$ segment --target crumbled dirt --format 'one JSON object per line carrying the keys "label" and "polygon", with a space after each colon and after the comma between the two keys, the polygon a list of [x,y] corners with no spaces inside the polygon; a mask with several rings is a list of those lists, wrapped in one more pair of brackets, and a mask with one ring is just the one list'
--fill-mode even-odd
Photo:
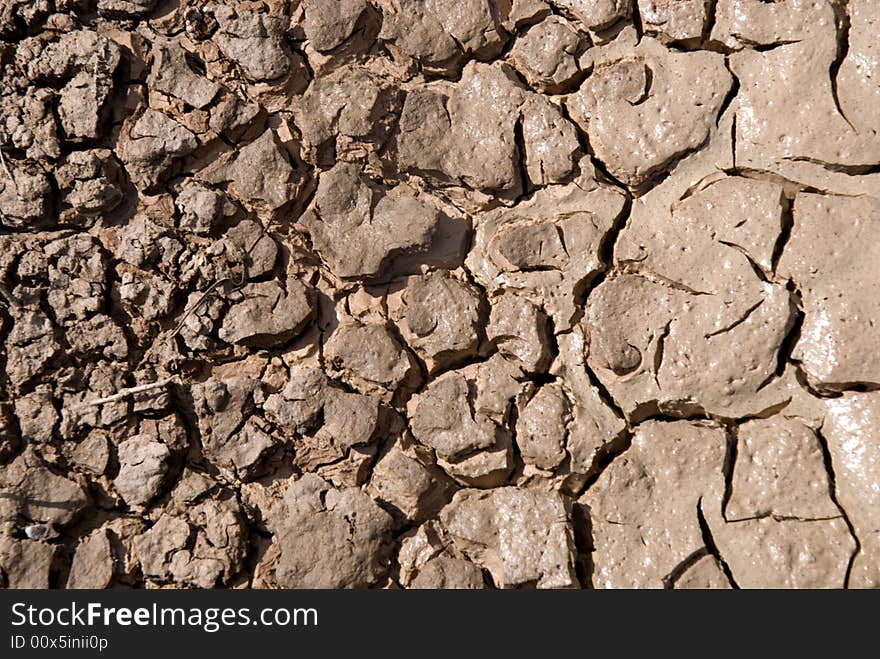
{"label": "crumbled dirt", "polygon": [[0,588],[801,588],[880,587],[880,46],[877,0],[175,0],[9,0],[0,14]]}

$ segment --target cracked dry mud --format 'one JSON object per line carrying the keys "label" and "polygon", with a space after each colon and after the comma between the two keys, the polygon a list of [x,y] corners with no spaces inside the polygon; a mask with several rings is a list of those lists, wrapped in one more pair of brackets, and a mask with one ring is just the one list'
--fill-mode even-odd
{"label": "cracked dry mud", "polygon": [[880,8],[875,0],[255,0],[5,0],[0,5],[0,581],[2,587],[447,588],[827,588],[880,586]]}

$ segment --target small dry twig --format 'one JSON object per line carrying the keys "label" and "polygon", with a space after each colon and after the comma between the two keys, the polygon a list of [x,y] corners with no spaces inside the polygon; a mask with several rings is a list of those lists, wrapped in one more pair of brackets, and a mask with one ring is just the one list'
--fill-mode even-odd
{"label": "small dry twig", "polygon": [[201,306],[216,289],[228,281],[232,281],[232,277],[224,277],[210,285],[202,294],[197,301],[184,311],[181,320],[171,332],[169,337],[174,337],[181,331],[188,317],[198,310]]}
{"label": "small dry twig", "polygon": [[[175,377],[167,377],[157,381],[123,389],[112,395],[80,403],[70,409],[78,410],[118,401],[135,394],[160,388],[174,381]],[[183,316],[179,323],[169,334],[169,338],[176,336],[182,329],[188,317],[198,309],[214,292],[217,288],[228,282],[232,282],[235,289],[241,288],[247,279],[246,272],[242,272],[239,276],[227,276],[212,283],[202,294],[197,301],[183,312]],[[242,268],[245,268],[243,257],[240,261]]]}
{"label": "small dry twig", "polygon": [[194,304],[184,310],[181,320],[168,336],[173,338],[182,330],[188,317],[198,310],[215,290],[219,287],[228,282],[232,282],[234,291],[243,286],[247,277],[246,273],[245,256],[246,254],[239,248],[240,255],[238,261],[242,268],[242,272],[237,276],[228,276],[216,281],[208,287]]}
{"label": "small dry twig", "polygon": [[114,402],[121,400],[129,396],[162,387],[174,381],[174,377],[167,377],[155,382],[144,384],[122,389],[115,394],[105,397],[83,402],[77,405],[73,406],[72,410],[77,410]]}

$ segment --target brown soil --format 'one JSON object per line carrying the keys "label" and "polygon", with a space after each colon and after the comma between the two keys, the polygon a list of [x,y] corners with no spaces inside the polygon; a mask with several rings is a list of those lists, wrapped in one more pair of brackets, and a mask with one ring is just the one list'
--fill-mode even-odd
{"label": "brown soil", "polygon": [[874,0],[251,0],[9,0],[0,7],[0,469],[0,587],[569,588],[880,587],[880,19]]}

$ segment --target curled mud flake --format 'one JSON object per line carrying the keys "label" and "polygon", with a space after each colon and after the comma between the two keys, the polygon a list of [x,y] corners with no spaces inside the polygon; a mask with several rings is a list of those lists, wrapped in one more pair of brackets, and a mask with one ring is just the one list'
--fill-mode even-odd
{"label": "curled mud flake", "polygon": [[331,52],[352,41],[365,42],[364,47],[375,37],[380,21],[371,5],[365,0],[307,0],[300,5],[303,11],[302,28],[312,48],[323,53]]}
{"label": "curled mud flake", "polygon": [[559,93],[568,90],[582,70],[579,63],[580,56],[590,45],[589,38],[576,30],[570,23],[556,15],[551,15],[537,25],[530,27],[523,37],[517,39],[510,53],[511,62],[525,77],[532,88],[542,93]]}
{"label": "curled mud flake", "polygon": [[227,195],[221,191],[215,190],[195,181],[188,180],[181,188],[175,200],[175,204],[180,215],[179,224],[180,228],[202,235],[208,235],[220,226],[224,218],[233,214],[235,210]]}
{"label": "curled mud flake", "polygon": [[[743,13],[743,24],[770,28],[769,33],[749,34],[747,38],[760,44],[779,44],[770,50],[744,50],[729,57],[731,69],[740,82],[736,116],[736,147],[738,165],[749,168],[783,170],[786,175],[822,187],[832,183],[844,187],[849,176],[870,173],[880,162],[880,142],[876,115],[864,110],[877,96],[876,70],[877,56],[871,13],[863,3],[795,2],[768,4],[752,2],[748,9],[757,14],[769,14],[765,20],[752,20]],[[738,15],[738,6],[729,10]],[[804,89],[796,94],[790,92],[794,89]]]}
{"label": "curled mud flake", "polygon": [[198,179],[215,186],[225,186],[229,194],[256,213],[269,217],[296,202],[305,189],[306,177],[305,167],[292,158],[275,132],[269,129],[249,144],[214,161],[198,174]]}
{"label": "curled mud flake", "polygon": [[262,397],[257,381],[243,377],[234,377],[227,379],[215,379],[193,387],[192,394],[205,457],[231,477],[247,481],[260,473],[263,460],[279,442],[267,432],[255,406],[255,399]]}
{"label": "curled mud flake", "polygon": [[60,528],[73,521],[79,513],[85,509],[89,503],[85,493],[77,482],[56,474],[49,470],[32,450],[27,450],[6,466],[0,482],[0,519],[13,522],[21,515],[26,519]]}
{"label": "curled mud flake", "polygon": [[838,55],[830,71],[840,111],[860,134],[869,134],[877,129],[877,121],[866,109],[876,99],[880,85],[877,78],[880,71],[880,51],[876,40],[877,17],[868,0],[849,0],[845,6],[846,16],[838,8]]}
{"label": "curled mud flake", "polygon": [[14,539],[6,536],[0,536],[0,569],[5,577],[4,587],[12,589],[47,589],[50,585],[50,573],[56,552],[58,547],[45,543]]}
{"label": "curled mud flake", "polygon": [[858,543],[858,550],[850,567],[848,586],[863,588],[877,588],[880,584],[878,561],[880,554],[880,524],[878,518],[878,495],[876,484],[880,470],[880,440],[877,423],[880,418],[880,396],[875,393],[853,393],[826,401],[827,412],[822,429],[822,436],[826,442],[834,490]]}
{"label": "curled mud flake", "polygon": [[476,229],[473,246],[465,263],[476,279],[491,294],[509,289],[541,306],[552,319],[557,332],[569,329],[578,313],[582,291],[604,267],[602,249],[627,203],[620,190],[596,181],[594,170],[587,159],[580,162],[581,173],[578,179],[565,185],[552,186],[539,190],[530,198],[511,209],[500,209],[484,214]]}
{"label": "curled mud flake", "polygon": [[842,588],[845,584],[848,567],[856,545],[843,519],[819,520],[778,520],[768,517],[728,525],[715,534],[719,550],[726,559],[737,585],[743,588]]}
{"label": "curled mud flake", "polygon": [[[393,152],[401,170],[427,176],[441,185],[464,186],[468,192],[483,193],[512,204],[529,185],[540,186],[566,181],[574,171],[580,147],[574,127],[557,104],[524,88],[511,67],[505,63],[487,64],[472,62],[465,67],[460,82],[447,88],[445,94],[428,87],[408,93],[400,118]],[[474,203],[485,206],[487,201],[479,194],[471,194]],[[524,180],[521,161],[526,163],[528,181]]]}
{"label": "curled mud flake", "polygon": [[282,344],[300,334],[314,317],[314,293],[296,277],[287,280],[284,286],[275,281],[246,284],[238,289],[239,300],[232,303],[224,318],[218,333],[220,339],[229,343],[265,347]]}
{"label": "curled mud flake", "polygon": [[267,520],[274,533],[272,544],[257,568],[257,574],[268,584],[284,588],[363,588],[376,584],[387,572],[387,558],[391,550],[392,517],[358,488],[337,489],[316,475],[308,474],[290,484],[276,505],[279,511]]}
{"label": "curled mud flake", "polygon": [[434,516],[449,501],[455,488],[453,483],[437,466],[427,452],[409,442],[398,441],[380,455],[373,469],[367,492],[378,501],[392,507],[392,512],[396,512],[399,518],[411,522],[422,522]]}
{"label": "curled mud flake", "polygon": [[822,446],[814,431],[800,421],[777,416],[769,419],[755,419],[739,425],[737,433],[736,462],[733,467],[730,498],[725,509],[725,517],[729,521],[768,517],[794,519],[828,519],[840,516],[840,510],[834,502],[824,461]]}
{"label": "curled mud flake", "polygon": [[289,370],[289,378],[281,390],[268,396],[262,406],[268,417],[285,430],[292,434],[307,434],[317,429],[321,422],[323,409],[330,383],[324,372],[317,368],[305,366],[296,366]]}
{"label": "curled mud flake", "polygon": [[[625,430],[626,425],[619,410],[608,394],[595,379],[586,363],[587,342],[583,332],[579,327],[572,332],[558,336],[559,360],[550,371],[560,377],[565,387],[565,392],[570,404],[570,419],[563,417],[567,422],[566,450],[570,459],[568,466],[569,476],[567,485],[574,491],[580,491],[588,477],[594,475],[602,460],[614,451],[619,450],[621,442],[626,440]],[[519,416],[528,415],[524,410]]]}
{"label": "curled mud flake", "polygon": [[494,301],[487,329],[488,340],[492,341],[502,355],[518,364],[525,372],[540,372],[546,370],[551,360],[551,343],[549,323],[546,314],[527,300],[513,295],[506,295]]}
{"label": "curled mud flake", "polygon": [[630,224],[619,234],[614,255],[622,274],[608,278],[590,294],[584,319],[591,341],[589,361],[604,384],[630,417],[649,406],[681,415],[701,411],[733,418],[761,412],[788,399],[790,393],[782,384],[765,391],[765,387],[778,369],[778,355],[795,320],[795,304],[785,285],[770,280],[775,245],[782,232],[784,204],[780,185],[726,177],[673,204],[670,212],[647,201],[636,204]]}
{"label": "curled mud flake", "polygon": [[784,2],[764,2],[760,0],[717,0],[712,38],[734,48],[762,46],[771,47],[802,41],[826,33],[828,29],[834,30],[832,2],[808,2],[801,0],[792,0]]}
{"label": "curled mud flake", "polygon": [[551,383],[541,388],[530,400],[518,417],[516,429],[516,441],[523,459],[527,463],[542,469],[553,469],[566,457],[565,446],[567,437],[567,424],[570,413],[570,405],[560,385]]}
{"label": "curled mud flake", "polygon": [[66,585],[67,589],[105,589],[112,583],[114,575],[114,563],[113,548],[107,530],[102,528],[86,538],[82,539],[77,546]]}
{"label": "curled mud flake", "polygon": [[438,205],[438,201],[427,194],[421,194],[404,183],[387,190],[377,190],[365,177],[358,166],[341,162],[322,177],[311,207],[300,221],[310,234],[316,250],[339,277],[350,279],[375,279],[393,273],[401,260],[431,261],[434,238],[448,219]]}
{"label": "curled mud flake", "polygon": [[672,584],[674,589],[688,589],[707,590],[730,589],[732,586],[719,561],[713,556],[705,554],[694,562],[685,567],[683,572],[675,578]]}
{"label": "curled mud flake", "polygon": [[669,423],[651,421],[639,426],[628,449],[603,472],[596,483],[579,501],[591,523],[594,570],[592,576],[593,586],[601,588],[660,588],[677,567],[696,553],[707,550],[701,526],[700,509],[714,520],[720,519],[724,487],[724,468],[727,440],[724,429],[683,421]]}
{"label": "curled mud flake", "polygon": [[418,62],[425,70],[451,76],[458,70],[466,58],[475,57],[487,60],[500,52],[505,40],[504,32],[496,21],[495,3],[488,0],[464,0],[452,8],[432,0],[405,0],[394,2],[383,0],[379,3],[383,11],[382,27],[379,38],[385,42],[396,57],[409,58]]}
{"label": "curled mud flake", "polygon": [[123,58],[121,48],[113,41],[91,30],[74,30],[64,34],[56,41],[51,42],[32,60],[26,64],[28,72],[33,78],[47,76],[64,80],[66,84],[60,90],[57,109],[60,128],[68,141],[75,142],[99,138],[105,126],[107,104],[114,91],[114,77]]}
{"label": "curled mud flake", "polygon": [[642,28],[646,33],[658,35],[660,39],[666,42],[691,42],[701,39],[709,23],[713,18],[710,14],[712,3],[702,0],[638,0],[636,4],[640,17]]}
{"label": "curled mud flake", "polygon": [[426,364],[430,372],[438,372],[477,355],[484,321],[482,308],[485,303],[479,290],[472,285],[442,271],[436,271],[427,275],[411,277],[399,296],[389,296],[389,311],[392,318],[397,322],[406,341]]}
{"label": "curled mud flake", "polygon": [[22,228],[29,225],[38,226],[47,219],[51,201],[51,185],[48,178],[36,168],[26,166],[13,168],[7,165],[0,173],[0,222],[7,227]]}
{"label": "curled mud flake", "polygon": [[115,17],[135,18],[148,15],[157,5],[157,0],[98,0],[97,5],[99,12],[108,16]]}
{"label": "curled mud flake", "polygon": [[620,20],[627,18],[631,15],[632,3],[628,0],[551,0],[551,4],[555,6],[559,11],[580,23],[582,29],[600,30],[604,28],[609,27]]}
{"label": "curled mud flake", "polygon": [[118,162],[112,152],[107,149],[93,149],[82,151],[75,151],[69,154],[55,171],[55,177],[60,193],[63,197],[59,223],[63,225],[90,226],[100,218],[105,217],[120,206],[123,200],[123,192],[124,178]]}
{"label": "curled mud flake", "polygon": [[417,364],[411,353],[386,326],[375,324],[350,323],[339,326],[325,344],[324,353],[330,372],[364,393],[376,393],[385,397],[414,389],[421,378]]}
{"label": "curled mud flake", "polygon": [[717,114],[733,81],[720,54],[702,51],[688,52],[668,51],[652,38],[644,38],[629,58],[596,63],[594,72],[568,100],[567,105],[573,119],[587,135],[594,154],[618,180],[635,189],[641,189],[676,160],[701,147],[714,129]]}
{"label": "curled mud flake", "polygon": [[151,88],[171,95],[198,109],[206,107],[220,91],[221,87],[195,72],[189,62],[187,52],[177,42],[171,42],[167,44],[157,44],[153,50],[153,65],[147,83]]}
{"label": "curled mud flake", "polygon": [[303,135],[304,151],[309,162],[330,166],[336,160],[364,160],[382,149],[399,114],[402,101],[401,91],[364,67],[347,65],[316,79],[295,106],[294,115]]}
{"label": "curled mud flake", "polygon": [[148,109],[136,120],[127,122],[120,133],[116,149],[134,183],[145,191],[154,190],[159,183],[166,178],[172,170],[176,160],[191,153],[199,144],[193,133],[174,119],[152,109]]}
{"label": "curled mud flake", "polygon": [[241,11],[237,13],[234,9],[216,5],[215,14],[220,27],[214,38],[222,54],[239,66],[246,77],[256,81],[273,81],[288,75],[291,70],[291,61],[285,41],[285,32],[289,26],[289,20],[283,17],[248,11]]}
{"label": "curled mud flake", "polygon": [[469,561],[441,556],[426,563],[419,571],[417,576],[408,584],[408,588],[419,589],[481,589],[485,587],[482,571],[478,566]]}
{"label": "curled mud flake", "polygon": [[411,405],[412,410],[411,421],[413,434],[417,441],[433,449],[443,458],[452,460],[472,452],[494,446],[497,440],[497,434],[501,431],[491,419],[473,411],[468,382],[464,376],[458,373],[449,373],[435,380]]}
{"label": "curled mud flake", "polygon": [[173,501],[150,528],[130,539],[135,559],[139,562],[144,577],[152,584],[175,583],[192,587],[205,588],[229,586],[232,578],[241,570],[246,548],[247,534],[240,506],[228,490],[222,490],[213,497],[178,509]]}
{"label": "curled mud flake", "polygon": [[561,495],[504,487],[485,492],[477,490],[463,490],[457,493],[450,504],[441,512],[440,519],[456,547],[471,560],[489,570],[496,585],[502,588],[513,588],[526,584],[533,584],[538,588],[559,588],[576,587],[577,581],[574,570],[574,546],[570,500]]}
{"label": "curled mud flake", "polygon": [[791,236],[782,254],[778,270],[782,276],[790,278],[801,292],[805,316],[799,339],[792,354],[818,389],[843,389],[858,383],[877,384],[879,365],[875,353],[867,347],[877,333],[880,306],[869,283],[876,279],[874,233],[878,230],[877,221],[880,216],[880,202],[870,197],[854,198],[801,193],[794,201],[794,221]]}

